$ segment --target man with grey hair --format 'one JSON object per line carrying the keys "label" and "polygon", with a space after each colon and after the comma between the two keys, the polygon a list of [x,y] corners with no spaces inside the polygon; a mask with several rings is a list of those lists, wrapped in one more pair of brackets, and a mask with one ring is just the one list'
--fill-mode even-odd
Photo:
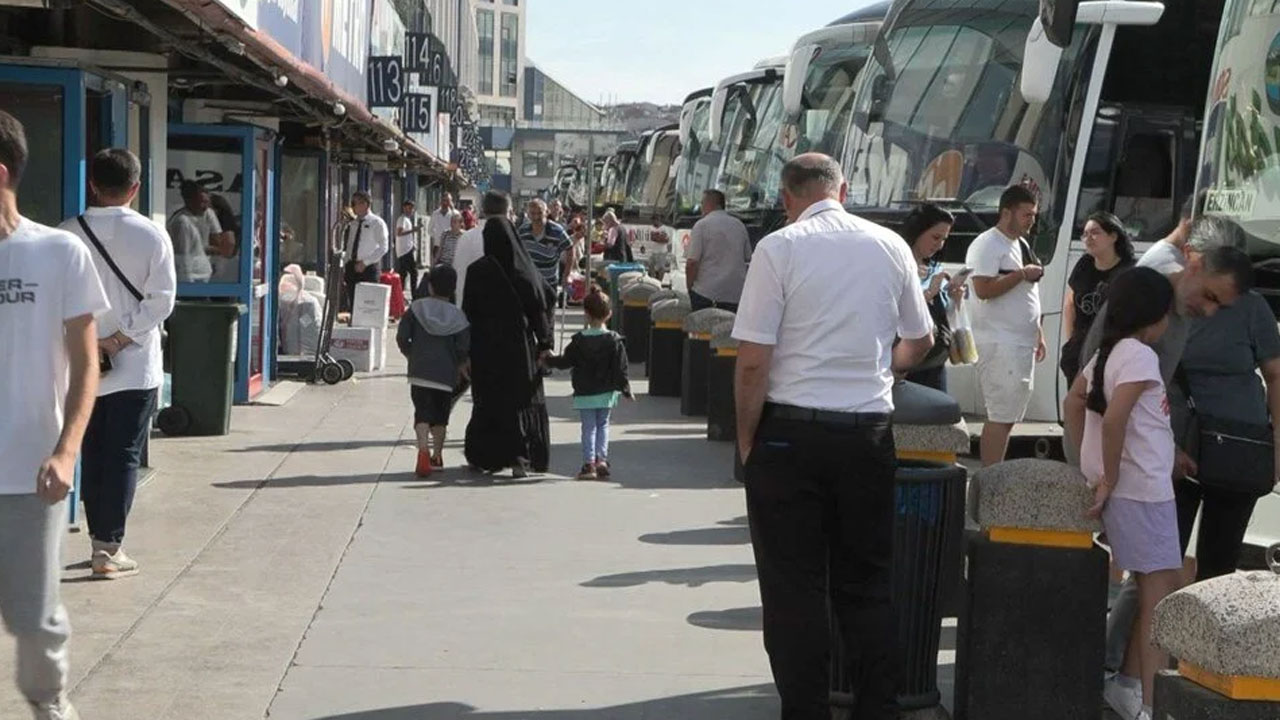
{"label": "man with grey hair", "polygon": [[480,208],[481,220],[475,227],[467,231],[458,239],[454,255],[453,266],[457,274],[456,299],[460,307],[464,297],[465,283],[469,266],[484,255],[483,229],[487,218],[507,216],[511,208],[511,199],[505,192],[490,189],[482,198]]}
{"label": "man with grey hair", "polygon": [[893,373],[913,367],[932,345],[933,329],[909,246],[892,231],[847,213],[842,205],[847,191],[839,164],[822,154],[801,154],[782,170],[783,200],[790,225],[761,240],[747,274],[733,335],[740,343],[735,382],[739,455],[743,463],[749,520],[761,591],[765,644],[782,704],[782,717],[791,720],[829,719],[828,693],[830,646],[828,607],[837,615],[844,645],[855,651],[862,671],[853,692],[857,699],[854,717],[861,719],[896,718],[895,616],[890,594],[893,541],[895,453],[891,424]]}
{"label": "man with grey hair", "polygon": [[[1194,219],[1185,235],[1177,233],[1152,245],[1136,265],[1154,269],[1169,278],[1175,289],[1175,301],[1166,332],[1154,345],[1168,396],[1174,438],[1185,438],[1189,414],[1186,399],[1174,376],[1186,348],[1192,318],[1212,316],[1220,307],[1229,306],[1253,286],[1252,263],[1245,250],[1246,242],[1243,230],[1231,220],[1214,216],[1202,216]],[[1139,608],[1136,583],[1130,577],[1113,605],[1108,620],[1106,669],[1110,674],[1104,687],[1104,700],[1122,715],[1141,707],[1141,683],[1137,678],[1123,672],[1127,655],[1134,655],[1130,643]],[[1104,303],[1083,343],[1081,357],[1085,362],[1096,353],[1101,343],[1103,322],[1108,306]],[[1194,459],[1180,448],[1176,452],[1174,471],[1176,480],[1194,476],[1197,468]],[[1175,482],[1175,496],[1182,485]]]}

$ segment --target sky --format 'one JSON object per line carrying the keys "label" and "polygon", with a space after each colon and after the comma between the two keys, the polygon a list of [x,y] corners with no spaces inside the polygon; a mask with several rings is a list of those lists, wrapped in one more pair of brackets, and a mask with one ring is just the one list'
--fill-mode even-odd
{"label": "sky", "polygon": [[677,105],[691,92],[712,86],[724,77],[749,70],[761,59],[787,54],[796,38],[868,4],[871,0],[527,0],[526,57],[576,94],[593,103],[645,101]]}

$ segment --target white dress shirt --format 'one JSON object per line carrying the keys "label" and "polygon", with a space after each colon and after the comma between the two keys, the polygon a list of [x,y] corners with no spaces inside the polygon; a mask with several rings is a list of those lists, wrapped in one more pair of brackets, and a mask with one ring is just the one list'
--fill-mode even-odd
{"label": "white dress shirt", "polygon": [[795,223],[769,235],[755,247],[732,336],[741,341],[774,346],[766,397],[771,402],[807,408],[847,412],[892,412],[892,348],[896,336],[915,340],[932,334],[932,323],[920,288],[915,259],[905,241],[891,230],[847,213],[838,201],[826,200],[810,206]]}
{"label": "white dress shirt", "polygon": [[[350,261],[363,262],[365,266],[377,266],[390,247],[387,226],[384,220],[372,212],[349,223],[345,232],[344,247]],[[360,241],[358,258],[353,253],[353,247],[358,232]]]}
{"label": "white dress shirt", "polygon": [[443,233],[451,229],[452,219],[455,216],[460,216],[460,212],[453,208],[447,212],[442,212],[439,208],[432,213],[428,224],[427,231],[431,246],[438,246]]}
{"label": "white dress shirt", "polygon": [[173,310],[176,297],[176,278],[173,252],[168,233],[151,220],[127,207],[92,207],[85,211],[85,220],[120,270],[143,296],[141,303],[130,292],[86,236],[77,219],[72,218],[62,223],[61,228],[78,236],[88,247],[111,308],[98,318],[97,328],[99,339],[121,332],[133,341],[113,357],[111,370],[102,376],[97,394],[103,396],[126,390],[146,390],[160,387],[163,382],[160,326]]}
{"label": "white dress shirt", "polygon": [[461,307],[465,296],[464,293],[467,271],[470,265],[484,256],[483,221],[476,227],[466,231],[459,237],[455,249],[453,265],[457,275],[457,304]]}

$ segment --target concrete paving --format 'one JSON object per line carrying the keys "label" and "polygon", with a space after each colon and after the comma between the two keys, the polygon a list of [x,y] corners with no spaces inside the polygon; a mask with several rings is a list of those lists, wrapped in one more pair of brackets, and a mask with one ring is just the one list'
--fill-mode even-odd
{"label": "concrete paving", "polygon": [[[469,403],[460,403],[445,460],[453,467],[425,482],[414,477],[410,414],[402,364],[394,362],[387,371],[333,387],[307,386],[283,406],[236,407],[232,434],[223,438],[159,439],[151,446],[157,476],[137,497],[128,546],[143,565],[142,575],[117,582],[86,582],[87,536],[72,533],[65,544],[64,596],[74,622],[72,696],[86,720],[291,718],[386,720],[405,718],[600,720],[611,718],[774,718],[779,712],[759,634],[759,602],[740,486],[731,479],[732,447],[705,441],[703,420],[680,418],[676,400],[642,397],[615,414],[612,482],[568,481],[581,463],[567,375],[549,382],[554,474],[536,482],[470,475],[458,467]],[[10,682],[0,680],[0,718],[22,718],[27,713]],[[0,677],[12,677],[13,643],[0,633]]]}

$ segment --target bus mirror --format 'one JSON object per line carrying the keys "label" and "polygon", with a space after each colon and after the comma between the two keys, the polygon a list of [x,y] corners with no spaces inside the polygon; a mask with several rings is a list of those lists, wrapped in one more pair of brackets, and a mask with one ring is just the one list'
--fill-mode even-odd
{"label": "bus mirror", "polygon": [[1049,98],[1055,83],[1057,72],[1063,49],[1050,40],[1041,19],[1037,18],[1033,22],[1027,37],[1024,54],[1020,87],[1023,98],[1027,103],[1045,103]]}
{"label": "bus mirror", "polygon": [[1066,48],[1071,44],[1074,27],[1079,7],[1079,0],[1039,0],[1039,17],[1046,36],[1050,42],[1060,48]]}
{"label": "bus mirror", "polygon": [[730,87],[721,85],[716,87],[713,96],[709,118],[708,137],[712,146],[718,146],[722,140],[723,132],[722,126]]}
{"label": "bus mirror", "polygon": [[796,47],[788,60],[785,71],[783,83],[783,100],[786,120],[793,122],[798,121],[803,111],[805,82],[811,62],[821,53],[821,47],[806,44]]}

